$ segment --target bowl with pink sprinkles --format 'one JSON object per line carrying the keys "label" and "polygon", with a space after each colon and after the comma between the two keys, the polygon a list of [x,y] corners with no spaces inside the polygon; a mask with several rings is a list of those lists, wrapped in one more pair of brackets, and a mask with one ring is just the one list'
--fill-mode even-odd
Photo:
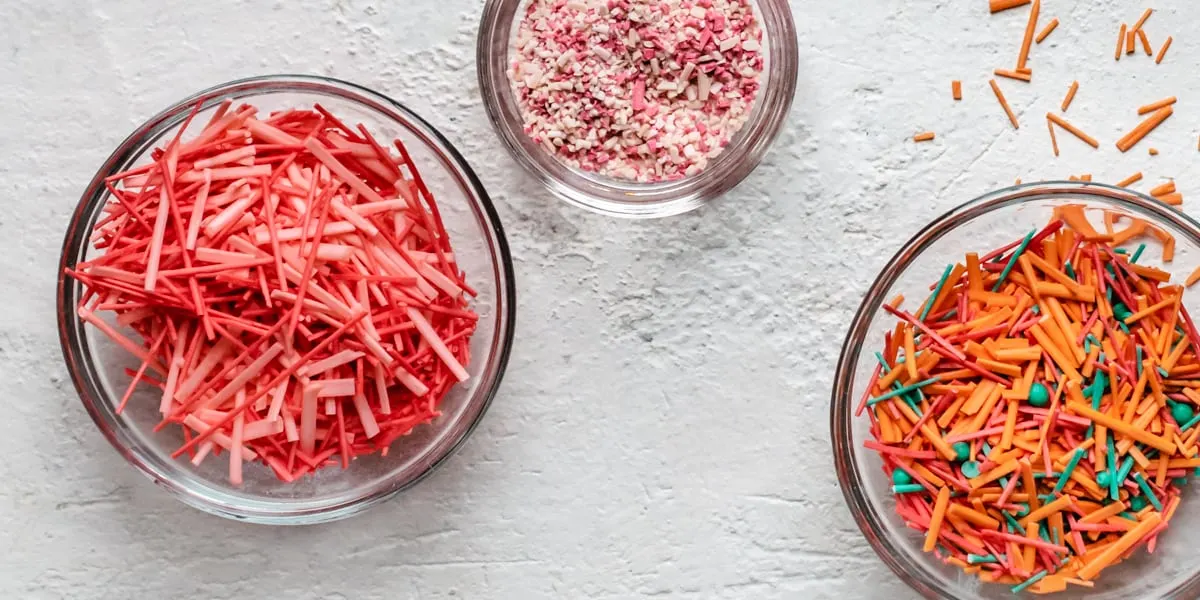
{"label": "bowl with pink sprinkles", "polygon": [[114,151],[87,187],[66,231],[58,284],[58,321],[64,358],[84,406],[107,439],[129,463],[186,504],[223,517],[268,524],[308,524],[343,518],[380,503],[424,478],[460,447],[481,420],[499,386],[512,342],[515,306],[512,262],[498,217],[484,189],[465,161],[436,130],[401,104],[360,86],[318,76],[267,76],[226,83],[182,100],[145,122]]}
{"label": "bowl with pink sprinkles", "polygon": [[736,186],[758,165],[781,129],[795,94],[798,58],[795,25],[787,0],[489,0],[484,9],[477,48],[477,67],[483,101],[499,137],[519,164],[563,201],[605,214],[638,218],[664,217],[692,210]]}

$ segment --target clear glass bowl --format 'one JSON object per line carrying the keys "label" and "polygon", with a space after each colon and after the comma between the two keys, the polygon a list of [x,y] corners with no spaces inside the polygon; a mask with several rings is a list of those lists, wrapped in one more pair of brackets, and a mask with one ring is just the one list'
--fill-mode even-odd
{"label": "clear glass bowl", "polygon": [[[895,319],[881,309],[882,304],[901,292],[914,303],[926,297],[948,263],[962,260],[965,252],[992,250],[1050,222],[1054,207],[1072,203],[1098,209],[1118,210],[1152,222],[1176,237],[1174,262],[1162,264],[1160,247],[1151,241],[1139,262],[1172,272],[1172,281],[1182,281],[1200,261],[1200,224],[1177,210],[1135,192],[1099,184],[1067,182],[1055,182],[1012,187],[975,199],[945,214],[921,230],[900,249],[870,287],[855,316],[843,346],[832,393],[831,422],[833,448],[839,482],[853,516],[876,553],[907,584],[926,597],[958,600],[1014,598],[1008,586],[984,583],[922,551],[923,535],[906,527],[895,511],[889,480],[876,453],[862,446],[870,436],[868,417],[854,418],[853,409],[869,382],[875,363],[873,352],[882,347],[884,331],[894,327]],[[1075,587],[1052,598],[1101,600],[1195,599],[1200,596],[1200,561],[1192,545],[1191,530],[1200,526],[1200,489],[1185,490],[1182,502],[1152,556],[1140,551],[1122,563],[1103,571],[1093,589]],[[1200,312],[1200,292],[1189,292],[1183,301],[1190,312]],[[1100,225],[1099,215],[1088,212],[1094,224]]]}
{"label": "clear glass bowl", "polygon": [[[59,270],[57,307],[60,338],[65,361],[84,405],[104,436],[132,465],[186,504],[225,517],[269,524],[308,524],[348,517],[389,498],[428,475],[461,445],[478,423],[497,391],[511,348],[515,311],[515,292],[512,262],[500,222],[488,195],[461,155],[430,125],[398,102],[359,86],[327,78],[288,75],[251,78],[223,84],[178,102],[144,123],[116,149],[89,184],[68,226]],[[169,456],[183,442],[177,429],[151,432],[160,417],[150,391],[134,395],[122,416],[114,410],[130,378],[122,370],[136,367],[138,362],[92,327],[85,327],[75,313],[82,286],[60,273],[97,252],[88,241],[92,228],[109,196],[103,182],[107,176],[150,161],[149,151],[168,142],[198,101],[204,105],[197,119],[201,124],[224,99],[253,104],[263,112],[289,108],[307,108],[318,102],[349,124],[362,123],[381,139],[402,139],[437,199],[458,260],[478,295],[472,305],[481,317],[471,342],[470,380],[453,388],[441,403],[442,416],[394,442],[386,457],[375,454],[352,461],[349,468],[330,467],[290,484],[279,481],[269,468],[257,463],[247,465],[242,487],[230,486],[222,461],[206,461],[198,468]]]}
{"label": "clear glass bowl", "polygon": [[563,201],[604,214],[634,218],[666,217],[690,211],[730,190],[753,171],[777,136],[790,109],[797,82],[798,59],[797,38],[792,14],[787,0],[750,0],[763,30],[766,60],[761,87],[749,119],[721,154],[701,173],[670,182],[638,183],[600,176],[567,166],[524,133],[520,109],[507,73],[510,59],[511,42],[529,0],[488,0],[483,13],[477,45],[477,70],[484,106],[502,141],[519,164]]}

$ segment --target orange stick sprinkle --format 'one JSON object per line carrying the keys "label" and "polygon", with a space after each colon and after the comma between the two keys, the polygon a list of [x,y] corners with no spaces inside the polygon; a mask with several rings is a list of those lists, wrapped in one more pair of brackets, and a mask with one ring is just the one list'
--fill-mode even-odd
{"label": "orange stick sprinkle", "polygon": [[1132,175],[1117,183],[1115,187],[1128,187],[1134,183],[1135,183],[1143,178],[1143,174],[1141,172],[1137,172]]}
{"label": "orange stick sprinkle", "polygon": [[1136,32],[1131,30],[1127,32],[1126,37],[1125,54],[1133,54],[1136,50]]}
{"label": "orange stick sprinkle", "polygon": [[1039,44],[1043,42],[1057,27],[1059,25],[1059,21],[1057,17],[1055,17],[1047,24],[1037,36],[1035,41]]}
{"label": "orange stick sprinkle", "polygon": [[1176,96],[1173,96],[1142,106],[1138,108],[1138,115],[1144,115],[1156,111],[1161,108],[1175,104],[1177,100]]}
{"label": "orange stick sprinkle", "polygon": [[1079,83],[1076,79],[1071,85],[1061,105],[1062,112],[1066,112],[1077,92],[1079,87]]}
{"label": "orange stick sprinkle", "polygon": [[1034,0],[1032,4],[1017,63],[1017,70],[1025,69],[1031,47],[1034,37],[1040,13],[1041,0]]}
{"label": "orange stick sprinkle", "polygon": [[1140,31],[1148,19],[1153,13],[1153,9],[1147,8],[1137,21],[1135,23],[1132,29],[1134,31]]}
{"label": "orange stick sprinkle", "polygon": [[913,140],[915,142],[922,142],[931,141],[935,139],[935,132],[924,132],[914,135]]}
{"label": "orange stick sprinkle", "polygon": [[1053,152],[1056,157],[1060,155],[1060,153],[1056,135],[1053,124],[1051,120],[1047,119],[1047,125],[1051,141],[1052,141],[1052,148]]}
{"label": "orange stick sprinkle", "polygon": [[1127,25],[1122,22],[1119,32],[1115,54],[1115,60],[1119,61],[1123,52],[1125,46],[1126,40]]}
{"label": "orange stick sprinkle", "polygon": [[952,96],[954,100],[962,100],[962,82],[958,80],[954,80],[951,82]]}
{"label": "orange stick sprinkle", "polygon": [[1094,148],[1099,148],[1099,143],[1097,140],[1060,117],[1051,113],[1047,113],[1047,119],[1053,123],[1059,126]]}
{"label": "orange stick sprinkle", "polygon": [[1116,142],[1116,145],[1122,152],[1126,152],[1138,143],[1147,135],[1173,114],[1173,109],[1170,105],[1158,110],[1138,125],[1131,131]]}
{"label": "orange stick sprinkle", "polygon": [[994,69],[994,75],[1026,82],[1031,82],[1031,74],[1017,71],[1002,69]]}
{"label": "orange stick sprinkle", "polygon": [[1153,56],[1154,52],[1151,46],[1147,36],[1143,30],[1139,29],[1136,32],[1144,51],[1148,56]]}
{"label": "orange stick sprinkle", "polygon": [[995,95],[999,103],[1005,112],[1014,129],[1019,129],[1019,123],[1011,108],[995,79],[989,80],[989,84]]}
{"label": "orange stick sprinkle", "polygon": [[1174,38],[1169,35],[1160,49],[1155,59],[1155,64],[1161,64]]}
{"label": "orange stick sprinkle", "polygon": [[998,12],[1030,4],[1031,0],[990,0],[989,2],[990,12],[994,14]]}
{"label": "orange stick sprinkle", "polygon": [[1169,182],[1156,186],[1149,191],[1149,195],[1156,197],[1176,192],[1176,183],[1170,180]]}

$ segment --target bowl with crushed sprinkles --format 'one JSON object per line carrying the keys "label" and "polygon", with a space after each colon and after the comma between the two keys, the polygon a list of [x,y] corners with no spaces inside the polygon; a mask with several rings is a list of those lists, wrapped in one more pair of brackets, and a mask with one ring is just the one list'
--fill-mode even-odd
{"label": "bowl with crushed sprinkles", "polygon": [[516,161],[562,200],[606,214],[633,217],[659,217],[688,211],[734,187],[755,168],[780,130],[795,91],[797,62],[796,35],[789,6],[783,0],[490,0],[484,9],[477,51],[481,92],[491,120]]}
{"label": "bowl with crushed sprinkles", "polygon": [[72,217],[64,244],[58,290],[59,329],[65,361],[85,407],[104,435],[129,462],[179,499],[200,509],[229,518],[272,524],[305,524],[347,517],[385,500],[425,477],[463,443],[490,405],[505,367],[513,333],[513,273],[503,231],[485,191],[462,157],[426,122],[395,101],[353,84],[320,77],[272,76],[230,82],[183,100],[147,121],[121,144],[96,174]]}
{"label": "bowl with crushed sprinkles", "polygon": [[857,523],[877,553],[902,580],[928,598],[1006,598],[1049,594],[1064,598],[1195,598],[1200,592],[1200,569],[1187,533],[1200,522],[1200,502],[1192,482],[1200,465],[1200,338],[1194,319],[1200,312],[1200,293],[1189,289],[1200,276],[1200,224],[1151,197],[1097,183],[1063,182],[1017,186],[976,199],[937,219],[905,244],[870,287],[845,341],[834,384],[831,422],[838,479]]}

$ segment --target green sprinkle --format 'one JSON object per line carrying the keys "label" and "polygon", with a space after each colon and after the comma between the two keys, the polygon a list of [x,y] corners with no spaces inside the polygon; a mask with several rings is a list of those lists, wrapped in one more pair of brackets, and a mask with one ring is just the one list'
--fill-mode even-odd
{"label": "green sprinkle", "polygon": [[919,484],[912,483],[914,484],[893,485],[893,492],[897,494],[912,493],[922,492],[925,488]]}
{"label": "green sprinkle", "polygon": [[1040,314],[1040,307],[1036,304],[1031,307],[1031,312],[1034,314]]}
{"label": "green sprinkle", "polygon": [[1159,512],[1163,511],[1163,506],[1148,484],[1145,480],[1141,473],[1133,475],[1135,480],[1149,501],[1154,507]]}
{"label": "green sprinkle", "polygon": [[1016,517],[1024,517],[1030,513],[1030,509],[1028,503],[1017,503],[1018,509],[1016,512]]}
{"label": "green sprinkle", "polygon": [[1146,243],[1141,243],[1137,249],[1130,259],[1130,263],[1136,263],[1139,258],[1146,247]]}
{"label": "green sprinkle", "polygon": [[1181,430],[1185,431],[1196,425],[1198,423],[1200,423],[1200,415],[1197,416],[1188,421],[1186,424],[1181,426]]}
{"label": "green sprinkle", "polygon": [[1072,455],[1053,489],[1054,494],[1060,493],[1065,486],[1070,476],[1086,452],[1081,449],[1077,449]]}
{"label": "green sprinkle", "polygon": [[929,379],[904,386],[900,388],[892,390],[872,399],[868,401],[868,406],[876,404],[880,402],[894,397],[899,396],[920,388],[940,381],[940,377],[935,376]]}
{"label": "green sprinkle", "polygon": [[[1119,482],[1116,476],[1116,460],[1109,460],[1107,473],[1108,477],[1108,482],[1107,487],[1109,487],[1111,499],[1115,501],[1120,499],[1118,494]],[[1107,436],[1108,452],[1108,457],[1117,457],[1113,436]]]}
{"label": "green sprinkle", "polygon": [[1065,270],[1067,274],[1071,279],[1076,280],[1077,276],[1069,260],[1064,265]]}
{"label": "green sprinkle", "polygon": [[1035,407],[1046,407],[1049,403],[1050,397],[1050,393],[1047,387],[1043,384],[1039,382],[1031,385],[1028,398],[1029,404]]}
{"label": "green sprinkle", "polygon": [[979,476],[980,472],[978,463],[974,461],[968,461],[962,464],[962,470],[964,475],[972,479]]}
{"label": "green sprinkle", "polygon": [[985,563],[992,563],[999,562],[993,554],[984,555],[968,554],[967,559],[968,564],[975,565]]}
{"label": "green sprinkle", "polygon": [[1176,478],[1171,481],[1178,487],[1182,487],[1186,486],[1189,482],[1188,478],[1185,477],[1181,478]]}
{"label": "green sprinkle", "polygon": [[1009,524],[1010,528],[1018,532],[1022,535],[1025,535],[1025,530],[1017,521],[1011,514],[1006,511],[1002,511],[1002,513]]}
{"label": "green sprinkle", "polygon": [[1102,488],[1109,488],[1111,482],[1112,476],[1108,470],[1104,470],[1097,473],[1096,480],[1098,485]]}
{"label": "green sprinkle", "polygon": [[966,461],[970,456],[970,444],[966,442],[956,442],[951,447],[954,451],[956,455],[955,460],[958,462]]}
{"label": "green sprinkle", "polygon": [[902,469],[896,468],[892,474],[892,480],[895,485],[907,485],[913,483],[913,479],[909,473]]}
{"label": "green sprinkle", "polygon": [[1128,250],[1124,248],[1117,248],[1112,251],[1117,254],[1128,255]]}
{"label": "green sprinkle", "polygon": [[1148,505],[1148,501],[1145,496],[1133,496],[1130,500],[1130,505],[1133,510],[1139,512],[1143,509]]}
{"label": "green sprinkle", "polygon": [[1041,570],[1023,582],[1011,588],[1012,593],[1016,594],[1021,592],[1041,580],[1047,575],[1047,571]]}
{"label": "green sprinkle", "polygon": [[1086,353],[1090,353],[1091,348],[1092,344],[1090,338],[1089,336],[1089,338],[1085,338],[1084,343],[1084,352]]}
{"label": "green sprinkle", "polygon": [[1195,411],[1189,404],[1177,402],[1171,407],[1171,414],[1175,421],[1179,424],[1190,422],[1195,416]]}
{"label": "green sprinkle", "polygon": [[1020,256],[1025,250],[1036,233],[1036,229],[1031,231],[1025,237],[1021,243],[1016,249],[1001,273],[999,278],[993,288],[993,292],[998,291],[1003,285],[1007,277],[1017,262]]}
{"label": "green sprinkle", "polygon": [[953,268],[953,264],[949,264],[946,268],[942,276],[925,306],[918,318],[923,321],[927,316],[951,273]]}
{"label": "green sprinkle", "polygon": [[1120,487],[1128,477],[1134,464],[1134,460],[1132,456],[1127,456],[1120,469],[1117,475],[1117,487]]}
{"label": "green sprinkle", "polygon": [[1158,372],[1163,378],[1168,378],[1169,376],[1169,372],[1165,369],[1160,366],[1156,368]]}
{"label": "green sprinkle", "polygon": [[1136,348],[1136,353],[1137,373],[1139,379],[1142,375],[1143,367],[1143,351],[1142,346],[1138,345]]}

